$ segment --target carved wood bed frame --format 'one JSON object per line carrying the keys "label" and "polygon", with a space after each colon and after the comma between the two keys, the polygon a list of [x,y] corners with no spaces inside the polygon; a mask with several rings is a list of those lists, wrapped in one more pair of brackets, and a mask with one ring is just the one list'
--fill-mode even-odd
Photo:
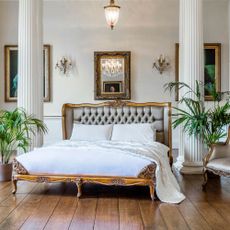
{"label": "carved wood bed frame", "polygon": [[[14,165],[14,170],[21,173],[14,174],[12,178],[13,184],[13,189],[12,193],[15,194],[17,190],[17,181],[21,180],[35,182],[44,182],[48,183],[53,182],[72,182],[76,184],[78,190],[77,195],[78,199],[82,193],[82,185],[85,183],[92,183],[105,185],[126,186],[131,186],[135,185],[142,186],[148,186],[150,190],[150,195],[152,200],[154,200],[155,186],[155,167],[147,168],[147,174],[136,177],[97,176],[77,175],[46,175],[48,174],[34,175],[28,174],[26,170],[17,161]],[[69,117],[71,117],[73,125],[74,119],[73,112],[74,114],[74,109],[85,108],[95,108],[106,107],[114,109],[126,107],[127,108],[132,107],[136,108],[145,107],[155,108],[162,112],[162,122],[163,126],[161,131],[157,130],[157,140],[167,145],[170,149],[168,153],[169,160],[171,167],[173,162],[172,151],[171,114],[171,103],[165,102],[167,103],[146,102],[148,103],[135,103],[133,102],[116,100],[97,104],[64,104],[62,108],[62,125],[63,139],[69,139],[71,135],[72,130],[70,122]]]}

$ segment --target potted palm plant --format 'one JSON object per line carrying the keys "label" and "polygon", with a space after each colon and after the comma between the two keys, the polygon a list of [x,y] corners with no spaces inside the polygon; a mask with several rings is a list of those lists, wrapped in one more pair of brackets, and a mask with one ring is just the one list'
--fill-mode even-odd
{"label": "potted palm plant", "polygon": [[25,153],[29,147],[30,141],[30,136],[35,135],[36,131],[46,133],[47,129],[44,123],[40,120],[35,118],[31,115],[27,115],[23,109],[16,108],[15,110],[11,111],[7,111],[5,110],[0,112],[0,158],[1,156],[0,165],[0,181],[7,181],[11,180],[12,172],[12,163],[10,163],[11,158],[13,154],[15,154],[17,149],[22,149]]}
{"label": "potted palm plant", "polygon": [[[206,146],[209,147],[213,144],[217,143],[221,138],[225,137],[227,133],[224,128],[225,126],[230,124],[230,116],[229,112],[230,108],[230,104],[228,100],[222,101],[221,100],[225,95],[229,95],[229,92],[216,92],[215,84],[209,83],[204,86],[203,82],[196,81],[196,85],[195,90],[185,83],[181,82],[171,82],[165,85],[165,90],[169,90],[171,92],[175,89],[179,90],[183,89],[184,94],[178,102],[183,106],[173,107],[178,112],[172,115],[176,118],[173,122],[173,128],[175,128],[182,125],[184,131],[190,136],[194,135],[201,138]],[[205,89],[211,96],[213,100],[213,106],[210,108],[206,108],[204,102],[204,93],[201,92]]]}

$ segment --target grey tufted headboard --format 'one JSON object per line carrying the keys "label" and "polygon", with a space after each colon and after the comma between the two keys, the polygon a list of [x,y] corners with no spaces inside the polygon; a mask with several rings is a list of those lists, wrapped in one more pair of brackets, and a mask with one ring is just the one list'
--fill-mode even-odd
{"label": "grey tufted headboard", "polygon": [[72,133],[73,123],[98,125],[105,124],[146,123],[152,123],[154,127],[157,131],[157,141],[165,144],[170,148],[169,155],[170,159],[170,163],[172,163],[172,155],[171,114],[171,103],[157,103],[153,102],[141,103],[137,103],[126,101],[122,101],[112,101],[96,104],[64,104],[62,110],[62,121],[63,139],[69,139]]}

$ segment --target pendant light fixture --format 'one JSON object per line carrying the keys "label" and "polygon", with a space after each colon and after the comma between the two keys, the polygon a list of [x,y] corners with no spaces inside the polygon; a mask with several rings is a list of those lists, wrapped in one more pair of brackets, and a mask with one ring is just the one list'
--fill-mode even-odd
{"label": "pendant light fixture", "polygon": [[105,16],[107,23],[113,31],[113,29],[114,27],[118,21],[119,17],[120,6],[116,5],[115,4],[115,0],[110,0],[110,4],[104,7],[105,12]]}

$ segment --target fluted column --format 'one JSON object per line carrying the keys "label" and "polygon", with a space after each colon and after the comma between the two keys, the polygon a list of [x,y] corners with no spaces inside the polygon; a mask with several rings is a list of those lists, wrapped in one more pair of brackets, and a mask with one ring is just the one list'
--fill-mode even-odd
{"label": "fluted column", "polygon": [[[179,70],[180,77],[180,81],[184,82],[194,89],[195,89],[196,85],[196,80],[200,81],[204,81],[204,56],[203,43],[204,45],[203,36],[203,0],[180,0],[180,72]],[[202,142],[199,138],[195,137],[190,137],[183,132],[182,128],[180,128],[180,147],[178,161],[175,165],[183,173],[202,173],[203,146]],[[193,94],[188,95],[195,99]],[[180,92],[180,97],[185,92]]]}
{"label": "fluted column", "polygon": [[[43,5],[42,0],[19,0],[19,31],[18,43],[19,49],[18,70],[18,74],[19,78],[18,83],[18,107],[24,108],[28,114],[33,114],[37,118],[43,120],[43,42],[42,7]],[[31,149],[41,146],[43,139],[41,134],[37,135],[32,138],[32,142]]]}
{"label": "fluted column", "polygon": [[[180,5],[179,18],[180,18],[179,23],[179,39],[180,43],[179,54],[179,76],[180,80],[182,75],[183,75],[183,67],[184,67],[183,63],[184,59],[183,54],[183,50],[181,46],[182,41],[184,41],[184,21],[181,19],[184,18],[185,11],[183,10],[182,9]],[[179,126],[179,147],[178,156],[176,162],[174,163],[174,167],[178,170],[180,171],[182,169],[184,160],[184,142],[182,141],[184,137],[184,134],[182,130],[182,126]],[[180,100],[183,90],[182,92],[183,88],[179,93],[179,98]],[[183,110],[182,105],[179,105],[181,108]]]}

